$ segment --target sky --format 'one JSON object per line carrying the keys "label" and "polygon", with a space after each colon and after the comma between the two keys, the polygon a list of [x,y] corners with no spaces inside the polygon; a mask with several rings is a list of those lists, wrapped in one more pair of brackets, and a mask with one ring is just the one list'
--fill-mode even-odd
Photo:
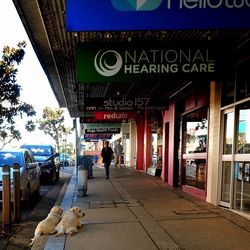
{"label": "sky", "polygon": [[[37,113],[35,119],[41,118],[43,109],[46,105],[52,108],[60,108],[54,95],[48,80],[38,60],[23,26],[12,0],[0,0],[0,50],[2,51],[3,47],[7,45],[15,48],[18,43],[24,40],[27,42],[24,59],[18,67],[17,82],[22,87],[21,96],[21,100],[32,105]],[[35,132],[29,133],[24,128],[25,120],[19,120],[17,126],[22,134],[22,140],[11,144],[14,146],[18,146],[24,143],[53,143],[53,140],[37,128]],[[72,127],[73,123],[71,118],[68,113],[67,109],[64,109],[65,123],[65,127]],[[74,133],[70,136],[68,136],[67,140],[74,143]]]}

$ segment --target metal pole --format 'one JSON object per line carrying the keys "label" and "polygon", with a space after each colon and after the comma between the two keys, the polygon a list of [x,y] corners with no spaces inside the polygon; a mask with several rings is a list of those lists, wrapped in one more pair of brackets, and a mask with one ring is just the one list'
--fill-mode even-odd
{"label": "metal pole", "polygon": [[21,218],[20,199],[20,165],[18,164],[14,164],[13,167],[13,172],[14,190],[14,221],[17,222],[15,223],[20,222]]}
{"label": "metal pole", "polygon": [[75,158],[76,172],[78,177],[78,172],[77,161],[79,153],[79,141],[78,134],[77,125],[77,121],[75,117],[74,121],[75,135]]}
{"label": "metal pole", "polygon": [[9,166],[6,165],[2,167],[2,188],[3,186],[2,195],[3,204],[2,202],[3,218],[3,227],[2,231],[5,233],[10,233],[11,231],[11,197],[10,178],[10,166]]}
{"label": "metal pole", "polygon": [[65,166],[65,162],[66,148],[66,140],[65,139],[63,140],[64,144],[64,148],[63,161],[63,170]]}

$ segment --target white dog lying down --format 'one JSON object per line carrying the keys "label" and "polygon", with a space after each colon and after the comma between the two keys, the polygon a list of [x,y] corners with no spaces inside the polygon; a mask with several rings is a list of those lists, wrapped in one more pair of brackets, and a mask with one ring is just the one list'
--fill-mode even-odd
{"label": "white dog lying down", "polygon": [[85,214],[82,209],[77,207],[74,207],[66,211],[62,218],[60,222],[56,227],[57,234],[54,236],[60,236],[66,233],[67,234],[73,235],[73,234],[78,232],[78,229],[82,227],[83,225],[80,221],[79,219],[85,216]]}
{"label": "white dog lying down", "polygon": [[62,213],[63,213],[63,209],[59,206],[54,206],[50,211],[50,212],[47,217],[38,224],[35,230],[34,236],[31,240],[30,246],[32,246],[33,245],[35,240],[41,235],[47,235],[56,233],[55,226],[60,222]]}

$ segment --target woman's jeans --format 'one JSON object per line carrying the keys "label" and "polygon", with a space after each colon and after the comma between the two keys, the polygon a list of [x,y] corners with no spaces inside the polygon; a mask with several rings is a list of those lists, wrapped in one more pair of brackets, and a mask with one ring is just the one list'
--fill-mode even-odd
{"label": "woman's jeans", "polygon": [[106,178],[109,178],[109,171],[110,163],[112,162],[104,162],[104,166],[105,170]]}

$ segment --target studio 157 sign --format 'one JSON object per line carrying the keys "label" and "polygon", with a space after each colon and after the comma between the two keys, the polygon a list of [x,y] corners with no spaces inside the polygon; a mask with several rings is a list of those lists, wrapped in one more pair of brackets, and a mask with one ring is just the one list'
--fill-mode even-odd
{"label": "studio 157 sign", "polygon": [[197,44],[184,45],[179,47],[172,45],[167,45],[163,48],[162,45],[152,45],[142,48],[132,44],[120,45],[119,47],[109,46],[99,47],[80,44],[77,51],[77,78],[78,82],[101,82],[143,81],[151,81],[156,79],[183,78],[208,77],[217,78],[223,73],[223,69],[232,59],[230,56],[230,51],[226,51],[222,49],[218,49],[210,44],[195,43]]}
{"label": "studio 157 sign", "polygon": [[178,30],[197,29],[245,29],[250,28],[250,0],[88,0],[66,0],[66,27],[67,31],[110,31],[114,30],[118,31],[125,30],[163,30],[174,29]]}
{"label": "studio 157 sign", "polygon": [[168,105],[166,98],[165,100],[159,97],[155,98],[143,97],[145,98],[139,97],[135,98],[119,97],[111,97],[109,98],[86,98],[85,101],[85,106],[87,111],[143,111],[147,110],[148,111],[163,110],[167,109]]}

